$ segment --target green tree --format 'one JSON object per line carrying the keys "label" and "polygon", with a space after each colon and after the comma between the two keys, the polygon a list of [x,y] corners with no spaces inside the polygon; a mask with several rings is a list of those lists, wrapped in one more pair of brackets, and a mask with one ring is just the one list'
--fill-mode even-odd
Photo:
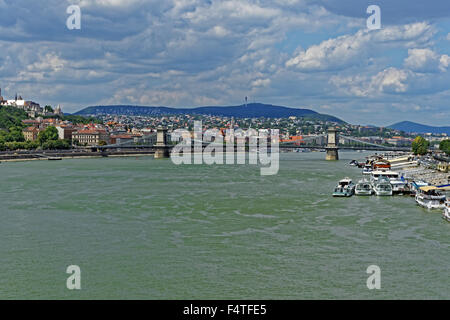
{"label": "green tree", "polygon": [[423,155],[427,153],[428,151],[429,146],[429,142],[427,140],[420,136],[419,136],[415,138],[412,144],[412,150],[415,155]]}
{"label": "green tree", "polygon": [[49,113],[53,113],[54,111],[54,110],[50,105],[46,105],[44,108],[44,111]]}
{"label": "green tree", "polygon": [[24,120],[28,118],[27,113],[24,111],[14,107],[6,106],[0,106],[0,129],[3,129],[7,130],[11,127],[24,127],[22,120]]}
{"label": "green tree", "polygon": [[14,126],[9,128],[9,131],[4,131],[1,133],[0,134],[4,138],[5,142],[21,142],[25,141],[22,131],[22,128],[20,127]]}
{"label": "green tree", "polygon": [[70,143],[66,140],[48,140],[48,141],[42,144],[42,148],[46,150],[52,150],[69,149],[70,147]]}
{"label": "green tree", "polygon": [[50,126],[45,129],[45,130],[40,132],[37,139],[40,144],[43,145],[47,142],[50,141],[57,141],[59,137],[57,129],[53,126]]}
{"label": "green tree", "polygon": [[450,139],[446,139],[448,140],[444,140],[440,142],[439,149],[444,152],[448,155],[450,155]]}

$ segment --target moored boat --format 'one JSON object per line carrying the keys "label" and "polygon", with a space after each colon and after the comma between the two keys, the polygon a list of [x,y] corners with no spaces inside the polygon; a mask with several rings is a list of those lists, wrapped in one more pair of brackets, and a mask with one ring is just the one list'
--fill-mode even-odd
{"label": "moored boat", "polygon": [[363,169],[362,172],[363,175],[369,175],[371,174],[373,170],[371,165],[370,164],[366,164]]}
{"label": "moored boat", "polygon": [[389,170],[391,169],[391,165],[389,161],[382,159],[379,160],[374,162],[373,165],[373,169],[376,170],[381,169],[385,169]]}
{"label": "moored boat", "polygon": [[355,190],[355,194],[359,196],[369,196],[373,194],[373,189],[370,183],[367,179],[362,179],[364,180],[360,180],[356,185]]}
{"label": "moored boat", "polygon": [[379,179],[374,182],[374,186],[373,187],[374,191],[377,196],[392,196],[393,194],[392,186],[389,180],[389,178],[385,177],[380,177]]}
{"label": "moored boat", "polygon": [[447,200],[445,204],[446,204],[443,214],[443,219],[449,222],[450,222],[450,200]]}
{"label": "moored boat", "polygon": [[419,188],[415,198],[417,204],[425,208],[430,209],[446,209],[445,201],[446,203],[446,196],[439,192],[439,188],[435,186],[424,186]]}
{"label": "moored boat", "polygon": [[394,195],[395,194],[403,194],[408,193],[410,192],[410,188],[408,187],[408,183],[404,178],[403,176],[400,177],[398,173],[396,173],[389,176],[389,182],[391,183]]}
{"label": "moored boat", "polygon": [[354,194],[355,188],[355,186],[350,178],[345,178],[341,180],[340,180],[333,193],[333,197],[350,197]]}

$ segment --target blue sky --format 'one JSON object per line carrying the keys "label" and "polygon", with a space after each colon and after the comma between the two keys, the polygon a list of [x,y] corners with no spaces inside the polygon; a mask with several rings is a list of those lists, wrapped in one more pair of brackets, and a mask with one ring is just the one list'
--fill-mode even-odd
{"label": "blue sky", "polygon": [[[252,101],[312,109],[319,112],[332,114],[352,123],[386,125],[405,120],[415,121],[431,125],[450,125],[450,0],[411,1],[407,0],[182,0],[40,0],[0,0],[0,46],[0,87],[5,98],[11,98],[16,93],[42,104],[61,104],[64,111],[73,112],[90,105],[113,104],[189,107],[207,105],[233,105],[243,103],[245,95]],[[67,7],[72,4],[79,5],[82,13],[81,30],[67,30]],[[368,31],[366,7],[373,4],[380,5],[382,29]]]}

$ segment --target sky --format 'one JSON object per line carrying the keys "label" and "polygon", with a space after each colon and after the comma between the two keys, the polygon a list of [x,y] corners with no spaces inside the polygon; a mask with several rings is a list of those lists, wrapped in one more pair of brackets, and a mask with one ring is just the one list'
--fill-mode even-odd
{"label": "sky", "polygon": [[[124,104],[152,106],[192,107],[214,105],[240,105],[248,97],[249,101],[309,109],[333,115],[353,124],[369,124],[383,126],[406,120],[439,126],[450,125],[450,0],[411,1],[407,0],[141,0],[0,0],[0,85],[4,98],[12,99],[16,92],[25,99],[52,106],[60,104],[65,112],[74,112],[88,106]],[[381,12],[381,29],[369,30],[366,22],[370,15],[366,12],[368,5],[379,5]],[[78,5],[81,11],[81,29],[68,29],[66,22],[70,15],[66,12],[69,5]]]}

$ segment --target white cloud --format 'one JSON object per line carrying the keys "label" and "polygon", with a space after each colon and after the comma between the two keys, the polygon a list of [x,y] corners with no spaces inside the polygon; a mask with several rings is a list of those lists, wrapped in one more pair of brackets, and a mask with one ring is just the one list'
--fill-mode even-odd
{"label": "white cloud", "polygon": [[369,87],[371,92],[398,93],[403,93],[407,91],[408,87],[407,79],[410,74],[408,71],[396,69],[397,68],[389,68],[384,70],[376,75],[371,79]]}
{"label": "white cloud", "polygon": [[[424,62],[412,50],[402,67],[398,61],[394,63],[391,54],[397,57],[408,49],[435,48],[435,26],[425,22],[392,26],[383,23],[383,30],[368,32],[365,28],[365,8],[358,17],[352,18],[334,14],[317,4],[323,2],[318,0],[135,0],[128,1],[112,0],[44,0],[40,2],[25,0],[9,1],[7,6],[0,0],[3,16],[0,22],[0,83],[9,96],[16,91],[26,97],[44,104],[62,103],[68,113],[89,105],[102,104],[129,104],[187,106],[219,104],[228,105],[242,102],[245,95],[257,101],[291,106],[319,108],[349,119],[358,119],[361,109],[354,101],[365,100],[364,110],[370,110],[373,105],[390,103],[446,106],[450,98],[448,65],[449,57],[440,53],[426,55]],[[82,31],[71,32],[65,26],[67,2],[82,4]],[[419,73],[420,68],[433,67],[434,73]],[[340,1],[339,6],[348,6]]]}
{"label": "white cloud", "polygon": [[439,69],[442,71],[446,71],[450,63],[450,57],[447,55],[442,55],[439,60]]}
{"label": "white cloud", "polygon": [[307,49],[301,52],[296,56],[286,62],[286,67],[294,67],[301,71],[310,71],[339,70],[362,63],[369,56],[384,49],[397,45],[407,47],[428,42],[434,33],[434,28],[426,23],[416,23],[411,25],[399,26],[393,26],[377,31],[361,30],[352,35],[346,35],[324,41],[318,45],[314,45]]}
{"label": "white cloud", "polygon": [[438,71],[445,72],[448,66],[449,62],[449,55],[440,55],[428,48],[419,49],[408,49],[408,56],[404,62],[404,66],[416,72],[436,72]]}
{"label": "white cloud", "polygon": [[252,81],[251,85],[253,86],[251,87],[265,87],[269,86],[271,81],[269,80],[271,79],[259,79]]}

